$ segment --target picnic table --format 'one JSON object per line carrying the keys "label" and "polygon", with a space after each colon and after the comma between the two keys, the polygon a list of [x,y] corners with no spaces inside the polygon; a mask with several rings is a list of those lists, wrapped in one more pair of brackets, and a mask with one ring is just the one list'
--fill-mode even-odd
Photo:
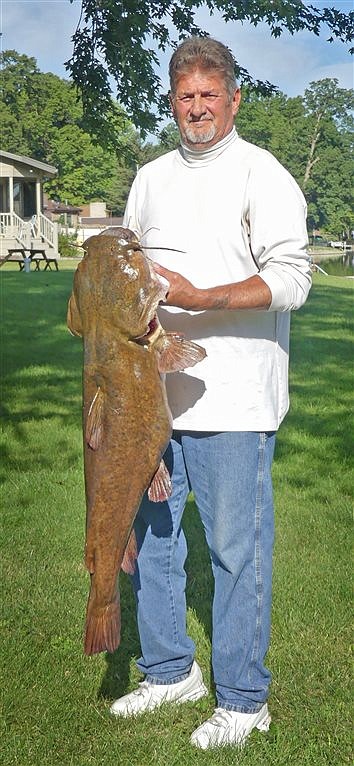
{"label": "picnic table", "polygon": [[44,271],[48,269],[52,271],[52,264],[54,264],[56,270],[59,271],[57,259],[55,256],[48,255],[45,248],[27,248],[20,246],[13,248],[8,248],[7,255],[2,258],[2,264],[9,260],[18,262],[20,271],[24,270],[26,265],[26,260],[29,259],[29,267],[32,262],[35,264],[35,270],[40,272],[40,264],[44,262]]}
{"label": "picnic table", "polygon": [[2,263],[4,263],[10,259],[19,263],[20,270],[23,270],[25,265],[26,249],[20,246],[15,248],[9,248],[6,255],[2,257]]}
{"label": "picnic table", "polygon": [[48,255],[48,254],[44,248],[31,248],[29,251],[29,255],[31,262],[34,261],[36,265],[36,270],[40,270],[40,262],[43,261],[45,262],[44,271],[48,269],[52,270],[51,264],[54,264],[56,270],[59,271],[58,265],[57,258],[53,256]]}

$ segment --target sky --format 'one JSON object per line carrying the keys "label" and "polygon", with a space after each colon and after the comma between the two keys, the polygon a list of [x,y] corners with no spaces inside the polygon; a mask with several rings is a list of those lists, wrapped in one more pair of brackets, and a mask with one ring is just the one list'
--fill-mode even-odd
{"label": "sky", "polygon": [[[327,43],[325,33],[320,39],[307,32],[300,32],[292,36],[286,32],[276,39],[272,38],[266,24],[259,24],[256,28],[249,24],[225,23],[218,14],[211,16],[206,8],[196,14],[196,21],[214,37],[228,45],[241,65],[247,69],[255,79],[269,80],[288,96],[301,95],[311,81],[329,77],[338,79],[340,87],[353,88],[353,58],[348,54],[346,45],[339,42]],[[81,4],[80,0],[30,0],[0,0],[1,50],[14,49],[19,53],[35,57],[40,71],[51,72],[62,77],[69,77],[63,63],[72,56],[72,38],[79,20]],[[353,10],[354,0],[327,1],[311,0],[311,4],[320,7],[331,7],[344,11]],[[159,73],[164,91],[168,90],[167,68],[172,49],[161,56],[161,67]]]}

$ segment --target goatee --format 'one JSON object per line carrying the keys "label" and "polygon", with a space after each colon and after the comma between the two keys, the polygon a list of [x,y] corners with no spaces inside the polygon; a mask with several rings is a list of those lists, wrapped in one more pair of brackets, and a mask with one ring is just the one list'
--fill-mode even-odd
{"label": "goatee", "polygon": [[214,124],[206,125],[204,130],[200,129],[193,128],[193,123],[190,123],[185,129],[185,133],[186,137],[190,143],[194,144],[207,143],[212,140],[215,136],[216,132],[216,128]]}

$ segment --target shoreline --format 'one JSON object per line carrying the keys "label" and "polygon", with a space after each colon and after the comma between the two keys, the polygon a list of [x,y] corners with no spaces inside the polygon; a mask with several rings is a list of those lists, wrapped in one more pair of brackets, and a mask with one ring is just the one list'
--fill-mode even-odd
{"label": "shoreline", "polygon": [[354,250],[348,250],[342,251],[338,250],[330,252],[323,250],[315,251],[310,247],[308,250],[309,255],[312,257],[314,263],[327,260],[337,260],[351,256],[354,257]]}

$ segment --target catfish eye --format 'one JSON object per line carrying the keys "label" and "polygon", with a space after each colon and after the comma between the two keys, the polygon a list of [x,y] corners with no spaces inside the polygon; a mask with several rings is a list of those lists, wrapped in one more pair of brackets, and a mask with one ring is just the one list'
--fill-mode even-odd
{"label": "catfish eye", "polygon": [[135,242],[128,242],[130,243],[125,243],[125,245],[123,249],[124,255],[125,257],[129,258],[133,257],[136,252],[141,250],[140,249],[139,243]]}

